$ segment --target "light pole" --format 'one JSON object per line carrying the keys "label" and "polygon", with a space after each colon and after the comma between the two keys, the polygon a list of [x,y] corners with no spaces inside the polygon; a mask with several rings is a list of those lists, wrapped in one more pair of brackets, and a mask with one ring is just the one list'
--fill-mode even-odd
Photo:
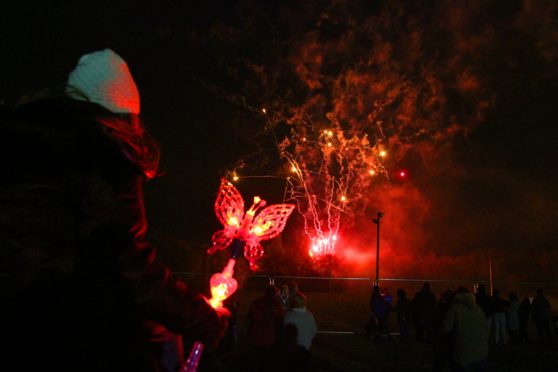
{"label": "light pole", "polygon": [[379,211],[377,213],[377,218],[373,219],[374,224],[378,225],[377,226],[376,257],[376,270],[375,285],[378,286],[379,284],[379,264],[380,254],[379,256],[380,248],[380,221],[383,216],[384,218],[384,213]]}

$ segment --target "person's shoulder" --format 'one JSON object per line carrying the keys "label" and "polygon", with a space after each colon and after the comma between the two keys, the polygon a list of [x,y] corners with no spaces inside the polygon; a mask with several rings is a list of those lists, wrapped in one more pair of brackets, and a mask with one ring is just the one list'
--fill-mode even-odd
{"label": "person's shoulder", "polygon": [[315,317],[313,313],[311,311],[307,310],[307,314],[309,315],[306,315],[310,318],[315,319]]}

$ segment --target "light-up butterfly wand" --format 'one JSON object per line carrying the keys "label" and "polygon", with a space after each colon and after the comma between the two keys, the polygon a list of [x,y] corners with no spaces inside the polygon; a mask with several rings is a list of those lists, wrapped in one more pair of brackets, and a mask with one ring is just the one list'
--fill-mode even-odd
{"label": "light-up butterfly wand", "polygon": [[[283,230],[289,217],[295,206],[291,204],[279,204],[265,207],[266,202],[258,196],[254,196],[254,201],[249,210],[244,213],[244,201],[239,191],[226,179],[222,178],[214,207],[216,215],[223,226],[222,230],[217,231],[212,237],[213,246],[208,251],[209,255],[219,250],[223,250],[232,245],[231,257],[222,272],[214,274],[210,280],[211,298],[209,302],[212,307],[217,310],[223,307],[223,301],[235,292],[238,286],[237,282],[233,277],[236,260],[244,248],[244,256],[249,262],[251,270],[256,270],[258,261],[263,255],[263,249],[259,242],[265,240],[271,239],[279,235]],[[203,343],[196,341],[186,361],[181,368],[182,372],[196,372],[203,349]],[[256,212],[262,208],[256,217]]]}

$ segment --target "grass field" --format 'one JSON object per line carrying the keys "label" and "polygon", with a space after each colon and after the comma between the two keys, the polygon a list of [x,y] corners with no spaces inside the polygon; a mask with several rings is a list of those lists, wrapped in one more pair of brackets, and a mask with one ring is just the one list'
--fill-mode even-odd
{"label": "grass field", "polygon": [[[308,309],[312,311],[316,319],[320,333],[314,339],[311,352],[310,371],[431,371],[432,351],[429,344],[412,342],[406,345],[399,343],[397,335],[389,342],[378,344],[364,336],[364,328],[370,316],[369,303],[369,285],[365,283],[338,284],[328,285],[328,283],[314,284],[313,292],[304,288],[311,288],[311,284],[298,281],[300,288],[308,295]],[[558,372],[558,345],[540,346],[535,341],[526,345],[491,346],[488,362],[489,371],[533,371]],[[212,353],[208,353],[200,366],[200,370],[209,371],[243,371],[248,349],[245,331],[246,312],[252,300],[260,296],[263,289],[257,291],[254,287],[264,288],[266,283],[262,282],[257,285],[248,285],[237,294],[240,305],[238,316],[239,322],[239,339],[234,345],[228,345]],[[399,283],[389,287],[390,293],[395,294],[397,288],[405,288],[410,298],[420,288],[421,283]],[[451,286],[441,284],[432,286],[437,295],[444,289],[457,287],[453,282]],[[536,288],[518,292],[521,298],[535,293]],[[529,331],[532,338],[536,339],[536,332],[531,322]],[[558,305],[553,294],[551,298],[555,315]],[[391,332],[398,330],[392,315]],[[349,334],[329,332],[355,332]]]}

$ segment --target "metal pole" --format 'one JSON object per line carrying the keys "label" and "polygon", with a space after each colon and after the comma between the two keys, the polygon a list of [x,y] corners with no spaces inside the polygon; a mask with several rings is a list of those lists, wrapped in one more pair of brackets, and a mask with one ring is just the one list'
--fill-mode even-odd
{"label": "metal pole", "polygon": [[379,271],[380,249],[380,221],[384,214],[383,212],[378,211],[377,213],[377,217],[372,221],[377,225],[376,256],[376,270],[375,285],[379,285]]}

